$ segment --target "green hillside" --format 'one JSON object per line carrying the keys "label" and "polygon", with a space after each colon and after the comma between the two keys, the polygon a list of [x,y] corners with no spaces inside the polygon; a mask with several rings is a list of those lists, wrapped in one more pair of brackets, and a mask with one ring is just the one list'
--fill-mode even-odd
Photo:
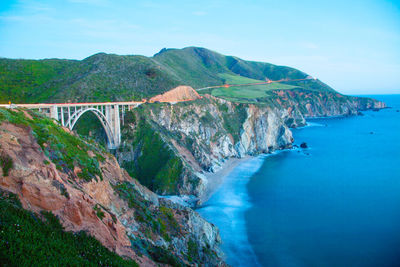
{"label": "green hillside", "polygon": [[[131,55],[123,56],[111,54],[99,53],[82,60],[47,59],[41,60],[8,59],[0,58],[0,103],[10,102],[17,103],[107,101],[138,100],[165,92],[179,85],[189,85],[196,88],[226,84],[239,84],[263,81],[267,79],[276,80],[285,78],[292,79],[301,79],[309,76],[298,70],[288,67],[259,62],[246,61],[232,56],[225,56],[204,48],[190,47],[182,49],[163,49],[152,57]],[[302,82],[286,82],[289,86],[276,84],[265,86],[231,88],[231,91],[224,91],[220,89],[211,94],[228,98],[234,94],[235,98],[261,96],[266,91],[273,89],[285,89],[297,87],[312,90],[332,91],[333,89],[319,81],[310,80]]]}

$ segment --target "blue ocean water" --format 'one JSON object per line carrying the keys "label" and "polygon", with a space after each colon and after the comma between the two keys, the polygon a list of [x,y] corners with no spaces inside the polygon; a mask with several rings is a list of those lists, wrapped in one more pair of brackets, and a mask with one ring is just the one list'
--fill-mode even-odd
{"label": "blue ocean water", "polygon": [[363,116],[312,120],[312,126],[294,130],[295,143],[307,142],[309,148],[286,151],[267,157],[263,155],[241,164],[230,173],[225,182],[199,212],[219,227],[224,243],[222,247],[227,255],[227,262],[234,266],[400,266],[400,110],[400,95],[372,96],[385,102],[393,108],[377,112],[369,111]]}

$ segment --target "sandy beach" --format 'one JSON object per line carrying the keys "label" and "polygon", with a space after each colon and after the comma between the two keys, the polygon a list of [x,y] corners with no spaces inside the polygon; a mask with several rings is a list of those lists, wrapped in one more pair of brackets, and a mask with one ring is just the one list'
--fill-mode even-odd
{"label": "sandy beach", "polygon": [[204,174],[206,177],[208,182],[204,193],[200,198],[199,202],[197,203],[200,205],[206,202],[219,187],[224,181],[227,176],[235,167],[244,162],[254,157],[250,156],[246,156],[242,158],[230,158],[224,162],[221,169],[216,172],[212,173],[208,173]]}

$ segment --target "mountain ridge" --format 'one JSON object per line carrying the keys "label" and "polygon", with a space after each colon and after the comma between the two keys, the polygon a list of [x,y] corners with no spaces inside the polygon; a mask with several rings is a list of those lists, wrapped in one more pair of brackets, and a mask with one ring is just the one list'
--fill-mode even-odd
{"label": "mountain ridge", "polygon": [[[5,103],[9,101],[16,103],[53,102],[114,101],[139,100],[161,94],[180,85],[187,85],[196,88],[226,84],[226,79],[219,75],[223,74],[260,80],[271,80],[304,78],[309,75],[294,68],[253,61],[247,61],[234,56],[226,56],[202,47],[187,47],[182,49],[162,49],[152,57],[147,57],[139,55],[121,55],[101,53],[97,53],[82,60],[56,59],[45,59],[37,60],[0,58],[0,102]],[[305,89],[312,87],[324,91],[333,91],[333,89],[319,81],[309,84],[293,83]]]}

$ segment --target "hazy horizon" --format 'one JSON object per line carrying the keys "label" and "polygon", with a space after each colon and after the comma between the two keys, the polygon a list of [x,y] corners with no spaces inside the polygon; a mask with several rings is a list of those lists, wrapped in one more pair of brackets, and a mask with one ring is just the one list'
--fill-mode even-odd
{"label": "hazy horizon", "polygon": [[305,1],[300,4],[296,1],[288,0],[279,2],[254,0],[247,3],[236,1],[204,1],[200,3],[180,1],[138,1],[80,0],[54,1],[12,0],[0,3],[0,57],[11,58],[38,59],[49,58],[82,59],[100,52],[124,55],[137,55],[152,56],[163,48],[181,48],[191,46],[203,47],[225,55],[232,55],[247,60],[266,62],[296,68],[318,78],[341,93],[357,95],[364,94],[400,94],[400,7],[397,1],[382,1],[375,0],[327,3],[321,3],[317,1]]}

